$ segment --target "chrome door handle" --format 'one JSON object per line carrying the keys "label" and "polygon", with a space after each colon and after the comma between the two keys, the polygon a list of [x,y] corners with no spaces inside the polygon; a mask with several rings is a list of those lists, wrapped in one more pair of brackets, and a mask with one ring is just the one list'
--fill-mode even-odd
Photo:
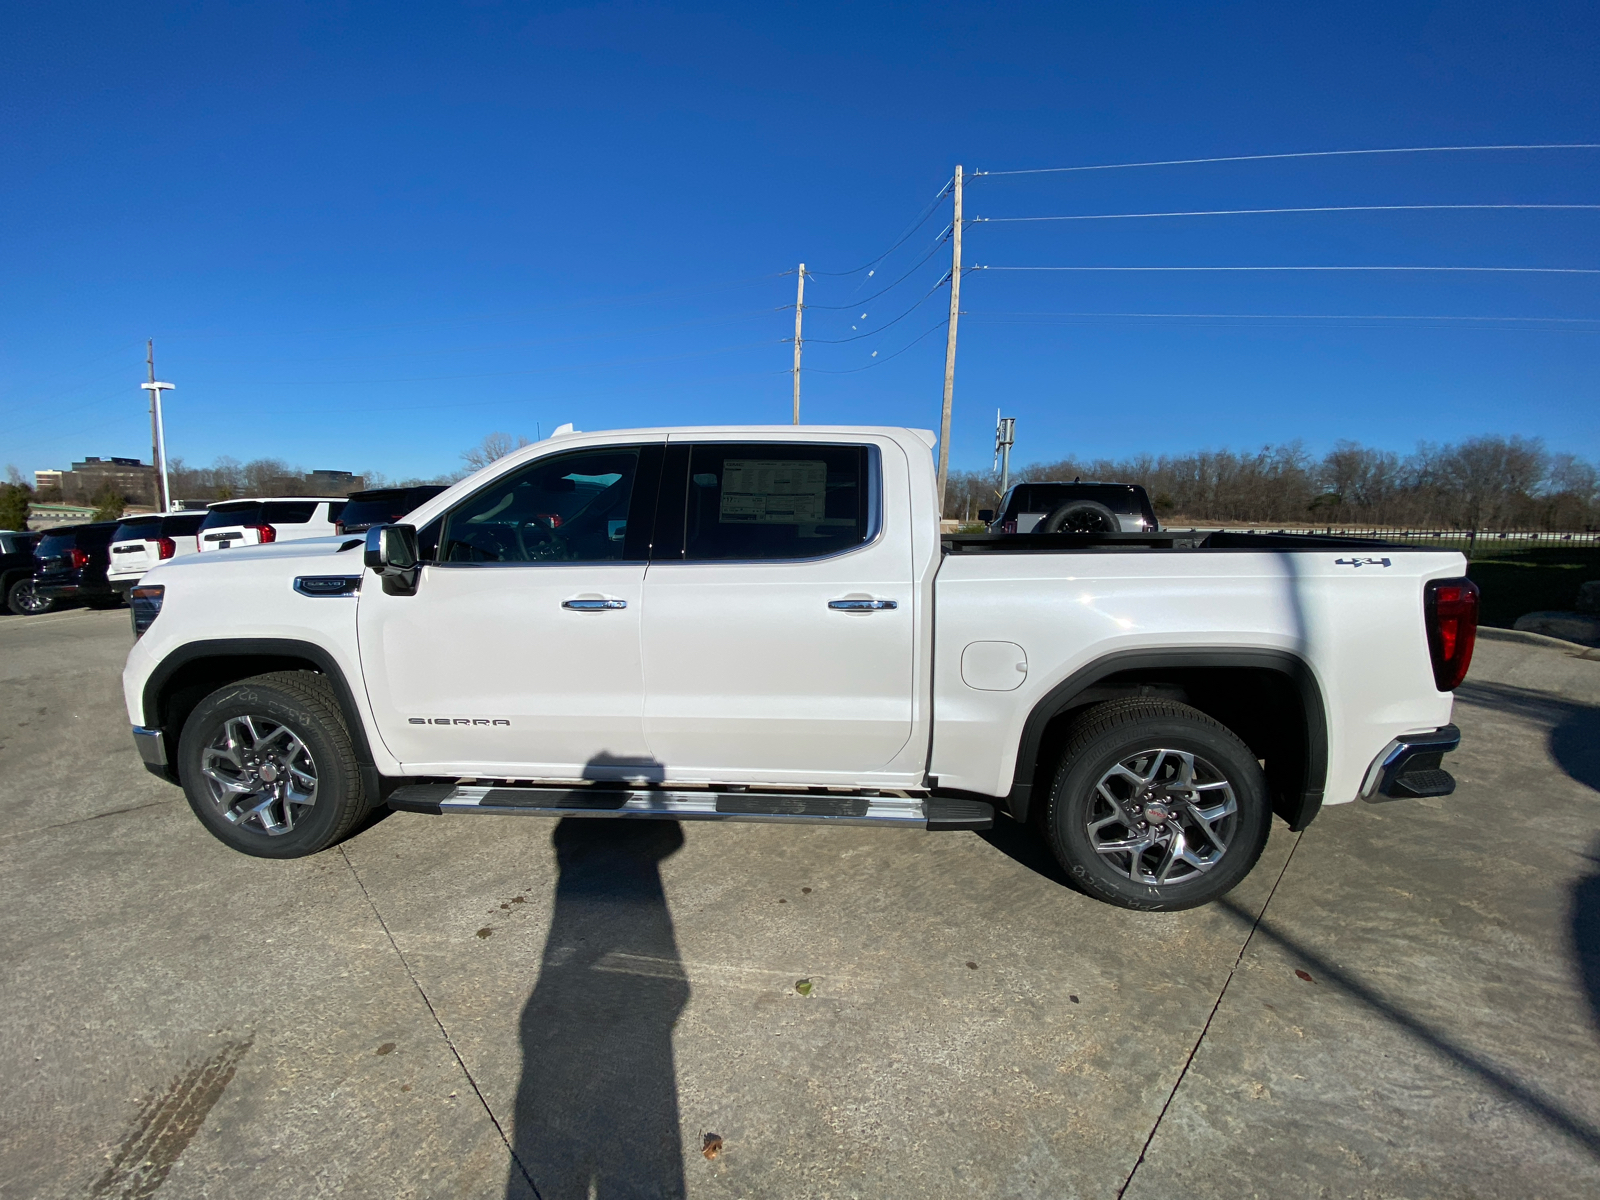
{"label": "chrome door handle", "polygon": [[561,603],[563,608],[581,611],[597,611],[613,609],[623,609],[627,607],[627,602],[621,599],[609,598],[602,599],[596,598],[577,598],[565,600]]}
{"label": "chrome door handle", "polygon": [[897,608],[897,602],[890,600],[856,599],[840,599],[828,601],[828,607],[833,610],[852,611],[870,611],[893,610]]}

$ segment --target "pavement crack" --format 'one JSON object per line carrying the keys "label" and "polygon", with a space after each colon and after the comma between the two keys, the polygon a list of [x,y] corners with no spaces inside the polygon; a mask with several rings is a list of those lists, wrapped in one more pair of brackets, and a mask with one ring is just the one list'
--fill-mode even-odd
{"label": "pavement crack", "polygon": [[163,800],[108,811],[34,828],[0,833],[0,840],[22,837],[124,814],[140,811],[151,808],[172,805],[177,801]]}
{"label": "pavement crack", "polygon": [[1145,1160],[1154,1138],[1186,1076],[1219,1010],[1227,991],[1266,912],[1293,859],[1302,835],[1296,834],[1295,841],[1238,951],[1215,1001],[1185,1061],[1144,1142],[1135,1164],[1115,1194],[1116,1200],[1121,1200]]}
{"label": "pavement crack", "polygon": [[518,1156],[503,1126],[494,1113],[417,976],[411,967],[388,925],[342,844],[337,849],[362,893],[407,975],[429,1013],[457,1064],[536,1200],[543,1200],[527,1169]]}

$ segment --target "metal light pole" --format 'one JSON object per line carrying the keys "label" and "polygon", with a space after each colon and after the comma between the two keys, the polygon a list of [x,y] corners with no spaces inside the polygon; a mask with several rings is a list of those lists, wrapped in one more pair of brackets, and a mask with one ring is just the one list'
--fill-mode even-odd
{"label": "metal light pole", "polygon": [[140,385],[142,389],[150,391],[155,425],[155,454],[158,461],[154,464],[159,478],[158,511],[167,512],[171,505],[164,440],[164,430],[161,401],[161,393],[166,390],[175,390],[173,383],[154,381],[152,368],[150,381]]}
{"label": "metal light pole", "polygon": [[1009,487],[1009,455],[1014,442],[1015,418],[1002,418],[998,409],[995,447],[996,463],[1001,475],[999,495],[1003,498]]}

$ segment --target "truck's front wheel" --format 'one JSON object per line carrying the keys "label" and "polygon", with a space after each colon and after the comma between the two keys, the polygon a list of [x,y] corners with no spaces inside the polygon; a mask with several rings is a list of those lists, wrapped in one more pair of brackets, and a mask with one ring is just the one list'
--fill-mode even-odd
{"label": "truck's front wheel", "polygon": [[1271,814],[1263,772],[1249,748],[1229,730],[1189,705],[1157,699],[1132,698],[1107,702],[1089,709],[1072,725],[1043,818],[1052,849],[1064,868],[1090,893],[1122,907],[1162,911],[1190,908],[1218,899],[1241,881],[1258,860],[1268,836]]}
{"label": "truck's front wheel", "polygon": [[352,743],[331,687],[320,674],[292,671],[261,675],[219,688],[199,703],[186,721],[179,742],[179,772],[190,807],[213,835],[236,850],[259,857],[288,858],[313,854],[346,837],[369,807]]}

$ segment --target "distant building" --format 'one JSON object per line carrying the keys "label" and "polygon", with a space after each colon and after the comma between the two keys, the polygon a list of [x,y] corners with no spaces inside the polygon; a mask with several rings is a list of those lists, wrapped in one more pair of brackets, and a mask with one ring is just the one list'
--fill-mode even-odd
{"label": "distant building", "polygon": [[36,487],[40,492],[57,494],[62,502],[69,505],[91,503],[108,488],[128,502],[148,502],[155,496],[155,472],[153,467],[135,458],[113,457],[109,458],[87,457],[79,462],[74,462],[69,471],[43,470],[35,472]]}
{"label": "distant building", "polygon": [[346,471],[328,470],[315,470],[306,475],[306,486],[308,495],[347,495],[352,492],[364,490],[364,477]]}

